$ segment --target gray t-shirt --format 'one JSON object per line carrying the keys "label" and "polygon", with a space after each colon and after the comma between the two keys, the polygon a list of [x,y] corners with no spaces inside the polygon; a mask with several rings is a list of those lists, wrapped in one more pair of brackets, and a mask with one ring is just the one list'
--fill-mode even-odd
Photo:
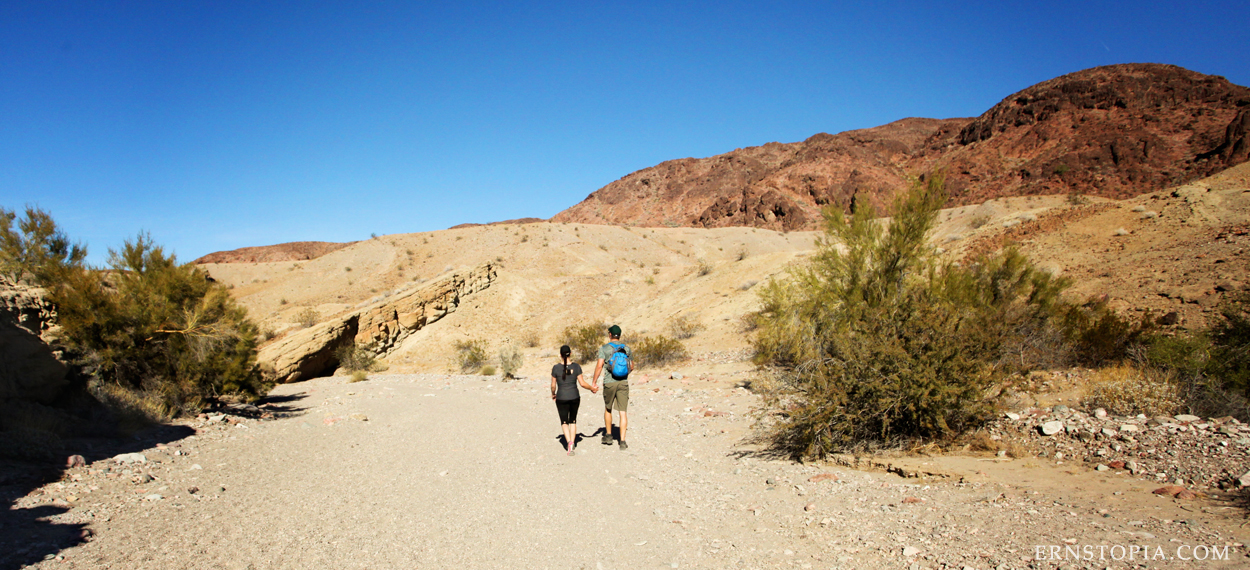
{"label": "gray t-shirt", "polygon": [[[609,343],[601,346],[598,353],[598,358],[604,361],[604,367],[602,379],[603,383],[615,382],[619,381],[612,377],[611,370],[611,365],[608,359],[618,350]],[[632,357],[632,350],[626,345],[617,341],[613,341],[618,344],[625,347],[626,354]]]}
{"label": "gray t-shirt", "polygon": [[579,364],[575,363],[569,363],[567,367],[567,374],[565,374],[565,366],[561,363],[553,366],[552,371],[552,377],[557,379],[557,389],[556,400],[560,401],[575,400],[580,399],[580,394],[577,383],[577,377],[582,375],[582,370]]}

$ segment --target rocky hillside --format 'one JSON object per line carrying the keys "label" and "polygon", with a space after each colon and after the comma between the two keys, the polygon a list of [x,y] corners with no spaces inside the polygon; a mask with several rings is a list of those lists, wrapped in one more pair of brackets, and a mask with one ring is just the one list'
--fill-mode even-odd
{"label": "rocky hillside", "polygon": [[268,246],[247,247],[234,250],[211,253],[195,260],[195,264],[224,263],[250,263],[311,260],[346,247],[356,242],[341,243],[311,241],[307,242],[292,242]]}
{"label": "rocky hillside", "polygon": [[973,204],[997,197],[1078,193],[1114,198],[1130,197],[1209,175],[1250,159],[1250,89],[1217,77],[1161,64],[1125,64],[1084,70],[1035,85],[1010,96],[975,119],[907,119],[879,127],[831,135],[822,133],[796,144],[771,143],[707,158],[673,160],[633,173],[591,194],[581,203],[554,216],[553,221],[566,222],[707,227],[754,226],[780,230],[816,229],[822,207],[830,203],[848,210],[860,204],[883,205],[908,177],[941,167],[947,171],[953,205]]}

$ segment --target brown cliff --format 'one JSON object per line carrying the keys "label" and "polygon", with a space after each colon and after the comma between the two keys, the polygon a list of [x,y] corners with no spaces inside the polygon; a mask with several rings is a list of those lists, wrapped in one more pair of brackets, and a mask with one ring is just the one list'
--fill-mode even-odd
{"label": "brown cliff", "polygon": [[582,202],[556,215],[551,221],[652,226],[754,226],[782,230],[819,228],[821,208],[831,204],[847,210],[857,205],[883,206],[908,178],[939,167],[947,171],[952,205],[971,204],[1003,196],[1076,193],[1122,198],[1196,179],[1246,161],[1250,152],[1250,90],[1218,77],[1160,64],[1125,64],[1085,70],[1050,80],[1011,95],[975,119],[905,119],[879,127],[830,135],[822,133],[796,144],[769,143],[708,158],[673,160],[629,175],[591,194]]}
{"label": "brown cliff", "polygon": [[292,242],[267,246],[248,247],[227,251],[215,252],[196,259],[193,263],[198,264],[221,263],[256,263],[311,260],[346,247],[356,242],[337,243],[329,242],[307,241],[309,242]]}

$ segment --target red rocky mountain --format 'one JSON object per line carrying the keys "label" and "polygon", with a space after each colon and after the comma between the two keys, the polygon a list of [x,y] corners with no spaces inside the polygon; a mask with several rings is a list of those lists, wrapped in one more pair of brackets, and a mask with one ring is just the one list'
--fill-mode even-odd
{"label": "red rocky mountain", "polygon": [[823,132],[798,143],[770,143],[702,159],[671,160],[631,174],[592,193],[584,201],[556,215],[551,221],[656,226],[662,225],[703,227],[754,226],[783,230],[819,228],[821,208],[829,204],[848,210],[858,203],[882,207],[909,178],[939,168],[946,172],[952,205],[970,204],[1002,196],[1079,193],[1120,199],[1210,175],[1250,159],[1250,89],[1217,77],[1163,64],[1122,64],[1079,71],[1034,85],[1008,97],[977,118],[941,119],[908,118],[878,127],[830,135]]}

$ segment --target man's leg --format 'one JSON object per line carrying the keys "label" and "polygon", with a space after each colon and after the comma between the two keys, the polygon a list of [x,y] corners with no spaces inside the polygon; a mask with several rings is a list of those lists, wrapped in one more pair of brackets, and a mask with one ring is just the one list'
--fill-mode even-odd
{"label": "man's leg", "polygon": [[612,442],[612,413],[610,407],[604,412],[605,424],[605,432],[602,439],[602,443],[609,446]]}
{"label": "man's leg", "polygon": [[623,410],[619,410],[620,420],[620,435],[619,439],[622,443],[626,441],[626,432],[628,423],[627,420],[627,412]]}

